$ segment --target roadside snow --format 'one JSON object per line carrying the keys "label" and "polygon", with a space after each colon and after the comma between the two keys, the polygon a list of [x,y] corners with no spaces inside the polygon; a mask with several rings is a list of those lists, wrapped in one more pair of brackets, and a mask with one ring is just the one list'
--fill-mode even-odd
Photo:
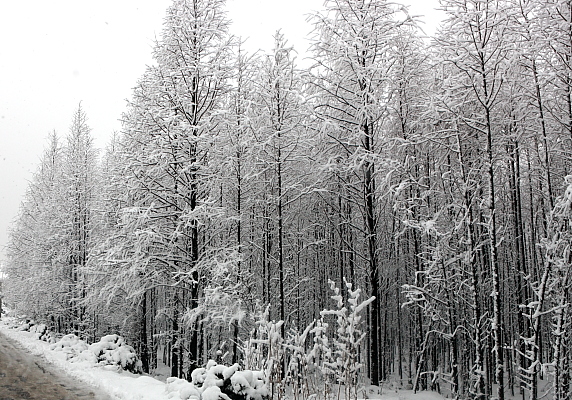
{"label": "roadside snow", "polygon": [[5,322],[7,318],[3,317],[0,321],[0,331],[10,338],[17,341],[32,353],[43,356],[46,360],[64,371],[69,375],[89,386],[99,388],[119,400],[170,400],[166,388],[166,384],[149,376],[143,376],[124,371],[116,366],[100,366],[88,361],[76,361],[72,363],[68,362],[66,353],[50,348],[50,343],[38,340],[35,333],[9,329]]}
{"label": "roadside snow", "polygon": [[[96,360],[86,357],[71,358],[61,347],[38,339],[38,333],[20,330],[10,329],[14,324],[11,319],[3,316],[0,322],[0,331],[10,338],[18,342],[32,353],[41,356],[68,374],[86,385],[100,389],[116,399],[121,400],[175,400],[192,398],[213,399],[219,398],[216,389],[205,390],[200,395],[189,382],[175,378],[168,378],[167,383],[158,380],[149,376],[135,374],[122,370],[118,365],[106,365],[96,364]],[[433,392],[423,392],[415,394],[411,391],[383,389],[383,394],[379,395],[379,388],[371,387],[367,399],[392,400],[444,400],[443,396]],[[223,374],[227,373],[234,376],[231,384],[246,388],[251,386],[257,388],[262,384],[257,381],[257,377],[251,376],[247,372],[234,371],[232,367],[216,366],[224,369]],[[209,367],[196,370],[196,374],[203,374],[202,378],[212,378],[208,373]],[[102,342],[116,342],[115,337],[108,337],[102,338]],[[86,350],[79,347],[76,351],[81,354]],[[95,346],[105,347],[100,342]]]}

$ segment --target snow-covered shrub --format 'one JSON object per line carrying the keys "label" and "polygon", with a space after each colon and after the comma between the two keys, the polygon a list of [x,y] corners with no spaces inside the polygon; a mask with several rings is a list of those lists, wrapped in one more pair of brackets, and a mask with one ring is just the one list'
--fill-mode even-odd
{"label": "snow-covered shrub", "polygon": [[47,326],[44,324],[36,324],[38,325],[34,325],[29,328],[29,332],[41,334],[44,334],[47,330]]}
{"label": "snow-covered shrub", "polygon": [[46,341],[46,342],[55,343],[56,341],[55,337],[56,337],[54,333],[49,330],[45,324],[37,324],[37,325],[30,326],[29,331],[36,334],[36,338],[39,340]]}
{"label": "snow-covered shrub", "polygon": [[97,356],[100,363],[105,363],[115,365],[120,365],[124,369],[136,373],[141,373],[141,363],[133,347],[125,343],[123,337],[114,334],[105,336],[98,342],[90,345],[90,350]]}
{"label": "snow-covered shrub", "polygon": [[[286,392],[291,392],[294,399],[356,399],[362,383],[359,379],[363,366],[359,361],[360,347],[366,335],[361,329],[361,314],[375,298],[360,301],[361,289],[353,290],[352,284],[344,280],[347,292],[347,301],[333,282],[328,282],[335,295],[331,296],[335,303],[335,308],[328,310],[322,310],[320,319],[312,323],[301,332],[294,329],[289,331],[288,339],[281,336],[283,321],[268,321],[268,311],[261,313],[251,337],[243,344],[244,364],[247,369],[264,369],[270,394],[273,399],[285,398]],[[327,332],[331,325],[336,327],[336,332]],[[327,319],[333,320],[328,325]]]}
{"label": "snow-covered shrub", "polygon": [[[16,312],[12,310],[7,310],[7,313],[6,318],[2,318],[2,323],[10,329],[15,330],[19,329],[24,323],[23,319]],[[28,328],[29,330],[29,326],[28,324]]]}
{"label": "snow-covered shrub", "polygon": [[168,394],[168,399],[183,400],[201,400],[201,395],[198,389],[191,383],[184,379],[180,379],[175,377],[168,377],[167,380],[166,390]]}
{"label": "snow-covered shrub", "polygon": [[243,400],[265,400],[269,398],[269,393],[267,388],[265,375],[263,371],[241,370],[237,363],[229,367],[217,364],[214,360],[210,360],[205,367],[194,370],[191,376],[191,382],[172,377],[167,379],[167,390],[169,399],[194,400],[218,400],[222,399]]}
{"label": "snow-covered shrub", "polygon": [[28,332],[30,329],[30,323],[27,322],[23,324],[16,327],[16,330],[19,332]]}
{"label": "snow-covered shrub", "polygon": [[16,327],[16,330],[19,331],[29,331],[30,327],[30,325],[29,323],[25,323]]}
{"label": "snow-covered shrub", "polygon": [[301,394],[303,398],[308,398],[311,394],[315,392],[316,387],[313,378],[311,362],[313,360],[307,356],[306,341],[313,327],[314,323],[313,321],[301,334],[296,330],[291,331],[287,340],[284,346],[288,353],[288,364],[285,377],[285,382],[292,390],[294,394]]}
{"label": "snow-covered shrub", "polygon": [[333,315],[336,318],[337,328],[333,343],[333,356],[336,358],[331,362],[324,363],[325,371],[329,370],[333,372],[337,381],[343,385],[345,394],[344,399],[357,399],[358,395],[358,386],[359,370],[364,366],[359,361],[358,357],[360,344],[366,336],[366,333],[362,332],[360,328],[361,317],[360,313],[374,300],[374,296],[360,303],[359,300],[361,293],[360,289],[352,290],[352,284],[344,280],[348,293],[347,302],[349,306],[349,310],[344,303],[344,299],[340,292],[333,281],[329,281],[330,287],[335,293],[331,298],[336,302],[336,309],[322,311],[321,316]]}
{"label": "snow-covered shrub", "polygon": [[329,325],[325,322],[323,317],[315,321],[315,325],[310,332],[313,336],[313,346],[306,354],[306,363],[308,367],[308,376],[305,378],[307,382],[309,392],[319,394],[318,398],[328,399],[332,391],[333,384],[335,383],[334,372],[331,367],[333,362],[333,357],[330,340],[327,333]]}
{"label": "snow-covered shrub", "polygon": [[50,331],[48,331],[45,335],[40,338],[42,340],[47,342],[51,344],[55,343],[59,340],[60,340],[62,336],[61,334]]}
{"label": "snow-covered shrub", "polygon": [[251,337],[247,340],[242,349],[244,356],[245,369],[260,370],[264,370],[265,374],[272,398],[282,398],[285,387],[283,380],[284,352],[284,340],[281,333],[283,321],[269,321],[269,308],[267,307],[265,311],[260,314],[256,322],[257,328],[252,332]]}
{"label": "snow-covered shrub", "polygon": [[65,354],[68,361],[73,362],[86,361],[93,364],[98,364],[103,366],[110,365],[135,373],[142,373],[142,364],[135,352],[134,348],[126,344],[123,338],[118,335],[109,335],[102,337],[100,341],[90,345],[73,334],[66,335],[57,340],[58,335],[49,331],[44,324],[35,325],[29,322],[21,326],[18,330],[28,330],[36,334],[38,339],[51,342],[50,349],[63,352]]}
{"label": "snow-covered shrub", "polygon": [[95,356],[99,365],[115,365],[119,366],[123,369],[135,373],[142,373],[142,364],[137,355],[133,347],[127,345],[122,337],[115,334],[103,336],[100,341],[90,345],[89,349]]}
{"label": "snow-covered shrub", "polygon": [[239,395],[243,395],[246,400],[261,400],[268,397],[268,389],[265,382],[265,374],[261,371],[257,371],[246,370],[242,371],[236,371],[230,378],[233,393]]}
{"label": "snow-covered shrub", "polygon": [[88,349],[81,351],[78,355],[68,361],[73,362],[80,362],[84,361],[89,363],[92,364],[98,364],[98,359],[92,351]]}
{"label": "snow-covered shrub", "polygon": [[50,349],[63,352],[66,356],[66,359],[69,360],[76,358],[84,351],[88,350],[88,345],[83,340],[79,339],[75,334],[69,334],[64,336],[58,341],[50,345]]}
{"label": "snow-covered shrub", "polygon": [[16,328],[17,331],[30,331],[30,327],[31,329],[35,324],[35,322],[34,321],[27,318],[26,317],[25,322],[19,324],[19,327]]}

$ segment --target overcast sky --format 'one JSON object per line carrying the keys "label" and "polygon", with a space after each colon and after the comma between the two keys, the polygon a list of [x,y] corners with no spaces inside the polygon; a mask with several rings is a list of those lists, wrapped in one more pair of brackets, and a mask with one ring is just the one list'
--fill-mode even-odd
{"label": "overcast sky", "polygon": [[[49,133],[55,130],[61,138],[67,136],[73,113],[80,101],[87,115],[96,146],[103,149],[112,132],[120,129],[119,118],[137,80],[151,61],[151,48],[155,37],[160,34],[162,21],[170,0],[26,0],[1,0],[0,5],[0,262],[3,258],[9,224],[16,217],[22,197],[42,155]],[[304,39],[312,28],[306,21],[307,14],[321,8],[324,0],[227,0],[232,33],[247,39],[246,48],[251,51],[271,49],[273,34],[279,27],[303,58],[307,43]],[[431,35],[443,14],[435,10],[439,5],[437,0],[402,0],[403,4],[410,5],[411,15],[424,15],[426,32]]]}

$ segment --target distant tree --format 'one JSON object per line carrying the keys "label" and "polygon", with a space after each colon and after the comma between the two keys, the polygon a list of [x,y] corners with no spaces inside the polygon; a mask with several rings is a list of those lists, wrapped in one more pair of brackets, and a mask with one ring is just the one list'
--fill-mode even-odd
{"label": "distant tree", "polygon": [[[7,270],[10,292],[19,298],[16,303],[22,312],[49,323],[58,331],[70,331],[85,336],[87,316],[81,300],[86,294],[86,283],[83,271],[91,248],[92,212],[97,162],[85,113],[80,105],[74,114],[65,147],[61,147],[55,132],[50,138],[50,142],[38,171],[30,185],[18,219],[12,230]],[[34,299],[31,303],[24,298]]]}
{"label": "distant tree", "polygon": [[358,255],[367,260],[369,293],[376,298],[370,305],[370,375],[373,383],[377,384],[382,379],[379,361],[382,353],[380,312],[382,307],[380,287],[381,275],[379,260],[380,255],[379,228],[379,197],[384,185],[381,176],[386,176],[391,163],[382,154],[386,131],[387,103],[389,99],[389,70],[392,63],[391,44],[400,33],[399,29],[407,18],[400,19],[398,10],[385,1],[345,1],[326,1],[326,12],[314,16],[316,38],[313,47],[313,58],[316,64],[315,90],[321,96],[316,105],[316,111],[324,126],[323,133],[330,146],[324,156],[328,165],[323,170],[339,171],[343,184],[350,194],[350,203],[355,203],[363,219],[363,225],[359,232],[365,239],[367,253]]}
{"label": "distant tree", "polygon": [[64,285],[68,285],[67,294],[70,314],[68,318],[73,328],[74,333],[84,335],[87,317],[84,306],[80,303],[86,294],[86,281],[83,272],[93,245],[92,239],[93,221],[92,217],[94,204],[97,166],[97,155],[87,122],[87,117],[80,104],[73,117],[64,152],[63,170],[64,176],[62,181],[67,212],[65,224],[66,244],[66,266],[64,272]]}
{"label": "distant tree", "polygon": [[[293,218],[291,203],[300,196],[304,186],[303,153],[300,147],[304,145],[304,112],[301,77],[296,69],[294,51],[281,33],[277,32],[274,37],[274,48],[261,65],[257,81],[257,95],[256,99],[259,116],[255,121],[254,133],[259,161],[257,167],[260,175],[265,182],[263,195],[267,202],[269,223],[275,229],[264,233],[275,238],[275,251],[268,250],[268,278],[278,281],[277,300],[277,310],[278,318],[286,323],[289,318],[288,313],[293,309],[287,303],[295,299],[285,294],[291,289],[287,287],[292,271],[292,262],[287,261],[294,259],[290,249]],[[268,281],[267,286],[270,294],[272,290]],[[285,337],[284,323],[281,328]]]}
{"label": "distant tree", "polygon": [[509,19],[503,8],[503,2],[498,0],[476,1],[462,1],[453,0],[444,2],[449,15],[438,42],[443,51],[444,62],[452,64],[458,72],[457,85],[464,81],[464,88],[458,86],[457,101],[459,97],[473,102],[473,108],[466,108],[466,114],[459,115],[460,121],[476,138],[485,151],[483,155],[485,161],[482,172],[487,179],[484,183],[487,193],[486,200],[486,225],[489,244],[487,257],[491,279],[492,312],[491,327],[494,342],[493,349],[495,368],[495,380],[498,386],[497,396],[500,400],[504,399],[504,367],[503,314],[501,286],[501,272],[498,253],[499,234],[497,200],[497,187],[495,161],[496,140],[505,124],[504,116],[498,112],[504,78],[507,70],[511,47],[508,39]]}
{"label": "distant tree", "polygon": [[63,258],[65,208],[61,182],[62,170],[62,149],[55,131],[50,137],[39,167],[30,183],[20,208],[20,212],[10,231],[7,252],[8,259],[5,268],[6,277],[5,296],[17,311],[31,316],[48,320],[55,325],[61,326],[65,308],[63,297],[66,292],[61,280],[61,265]]}

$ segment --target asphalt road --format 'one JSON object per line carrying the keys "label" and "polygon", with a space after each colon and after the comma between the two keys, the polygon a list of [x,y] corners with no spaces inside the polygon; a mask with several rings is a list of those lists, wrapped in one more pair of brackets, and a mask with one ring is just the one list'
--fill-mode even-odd
{"label": "asphalt road", "polygon": [[39,356],[32,355],[25,350],[16,342],[0,333],[0,400],[108,400],[113,400],[109,396],[102,393],[97,393],[95,389],[83,384],[78,383],[54,366],[46,362]]}

